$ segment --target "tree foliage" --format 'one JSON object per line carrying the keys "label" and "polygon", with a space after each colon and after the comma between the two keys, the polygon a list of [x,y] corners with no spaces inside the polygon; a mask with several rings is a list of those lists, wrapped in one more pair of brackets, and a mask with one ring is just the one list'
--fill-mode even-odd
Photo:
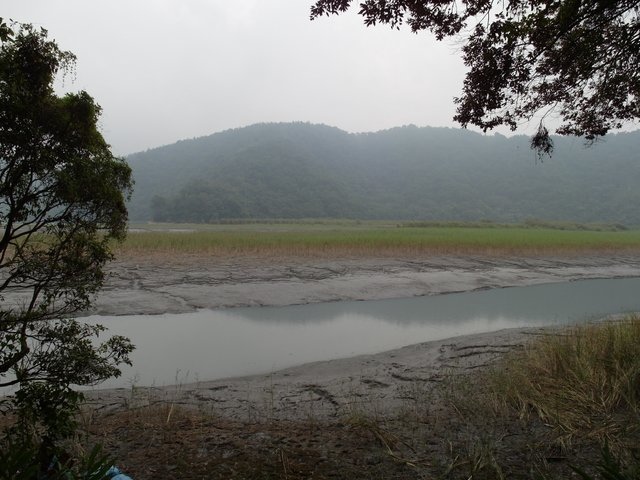
{"label": "tree foliage", "polygon": [[[543,117],[551,113],[558,115],[563,122],[555,132],[580,136],[593,140],[640,117],[640,22],[638,16],[640,1],[634,0],[363,0],[359,12],[367,26],[381,23],[397,27],[406,23],[413,32],[429,30],[440,40],[453,36],[465,36],[462,51],[465,64],[469,67],[461,96],[455,99],[457,106],[456,120],[464,126],[471,124],[486,130],[502,125],[515,129],[521,120],[529,120],[540,113]],[[317,0],[311,10],[311,18],[345,12],[353,0]],[[531,147],[550,152],[550,139],[544,128],[540,128]]]}
{"label": "tree foliage", "polygon": [[637,187],[640,176],[637,148],[640,132],[610,134],[596,149],[586,148],[573,137],[555,137],[554,163],[535,169],[536,155],[529,150],[525,136],[485,135],[462,129],[405,126],[375,133],[353,134],[323,125],[289,124],[260,124],[185,141],[128,156],[137,187],[128,206],[132,219],[177,222],[213,222],[237,219],[332,218],[415,220],[521,222],[534,218],[568,222],[640,225],[640,191]]}
{"label": "tree foliage", "polygon": [[71,53],[60,50],[55,42],[47,38],[47,32],[27,25],[8,26],[0,20],[0,387],[18,386],[13,402],[22,420],[20,431],[25,435],[44,426],[54,436],[65,435],[71,423],[71,414],[81,397],[73,391],[72,385],[90,385],[119,374],[118,365],[127,361],[132,347],[127,339],[116,336],[97,344],[96,338],[105,328],[75,320],[74,315],[87,309],[104,280],[103,266],[111,257],[110,242],[124,238],[127,218],[125,203],[131,188],[130,169],[123,159],[115,157],[96,127],[101,109],[85,91],[58,96],[52,86],[57,73],[73,68],[75,58]]}

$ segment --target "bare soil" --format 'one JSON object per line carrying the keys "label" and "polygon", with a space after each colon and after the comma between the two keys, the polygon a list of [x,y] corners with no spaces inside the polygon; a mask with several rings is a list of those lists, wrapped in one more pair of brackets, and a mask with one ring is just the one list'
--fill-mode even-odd
{"label": "bare soil", "polygon": [[197,309],[246,306],[275,306],[347,300],[364,300],[407,297],[593,278],[607,278],[640,276],[640,254],[617,254],[609,256],[602,254],[557,257],[457,256],[441,256],[423,255],[406,258],[393,256],[329,258],[317,257],[285,257],[246,256],[228,257],[197,255],[172,255],[156,253],[119,258],[111,264],[107,284],[98,298],[93,313],[108,315],[178,313]]}

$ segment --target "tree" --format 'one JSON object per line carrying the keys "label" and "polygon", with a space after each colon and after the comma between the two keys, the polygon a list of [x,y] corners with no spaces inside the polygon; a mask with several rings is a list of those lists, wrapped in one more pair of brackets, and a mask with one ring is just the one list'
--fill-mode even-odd
{"label": "tree", "polygon": [[133,345],[126,339],[117,335],[98,344],[97,337],[105,328],[79,321],[73,316],[87,309],[104,280],[103,266],[112,256],[109,245],[125,236],[127,216],[125,201],[131,190],[131,171],[123,159],[115,157],[96,127],[101,109],[85,91],[57,96],[52,86],[56,75],[73,67],[75,58],[71,53],[60,50],[55,42],[47,39],[47,32],[27,25],[8,25],[0,20],[0,387],[14,386],[19,387],[8,407],[18,412],[20,434],[26,437],[43,429],[50,439],[69,434],[73,428],[73,415],[81,397],[71,386],[94,384],[119,373],[118,365],[127,361]]}
{"label": "tree", "polygon": [[[639,0],[363,0],[359,12],[367,26],[379,23],[397,27],[405,23],[415,32],[429,29],[439,40],[455,36],[463,36],[463,59],[468,68],[461,97],[455,99],[457,112],[454,118],[464,126],[475,125],[486,131],[503,124],[515,130],[519,122],[532,119],[536,114],[541,114],[543,119],[550,114],[558,115],[563,123],[555,131],[560,134],[584,136],[591,141],[640,117],[640,43]],[[317,0],[311,10],[311,18],[344,12],[350,7],[352,0]],[[549,155],[553,148],[548,131],[541,119],[538,131],[532,138],[532,148]]]}

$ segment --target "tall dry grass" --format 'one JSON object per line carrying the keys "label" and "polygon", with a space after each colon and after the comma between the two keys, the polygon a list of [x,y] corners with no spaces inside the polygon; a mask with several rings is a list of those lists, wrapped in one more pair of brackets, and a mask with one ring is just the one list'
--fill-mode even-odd
{"label": "tall dry grass", "polygon": [[607,443],[617,450],[640,452],[640,344],[640,316],[632,315],[619,320],[573,327],[545,337],[534,343],[523,352],[509,359],[508,367],[494,378],[501,394],[524,415],[536,414],[543,422],[551,427],[556,438],[561,444],[567,445],[578,439],[595,440],[601,444]]}

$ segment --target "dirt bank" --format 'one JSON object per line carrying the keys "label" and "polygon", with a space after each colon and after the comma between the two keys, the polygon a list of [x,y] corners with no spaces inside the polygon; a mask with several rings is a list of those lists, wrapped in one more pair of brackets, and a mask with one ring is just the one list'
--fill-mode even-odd
{"label": "dirt bank", "polygon": [[406,297],[593,278],[607,278],[640,276],[640,254],[611,256],[540,257],[487,257],[473,256],[453,257],[429,256],[406,258],[345,258],[341,259],[240,257],[232,258],[194,256],[166,257],[147,255],[131,258],[121,258],[111,264],[108,282],[98,299],[93,313],[108,315],[178,313],[203,308],[302,304],[346,300],[363,300]]}

